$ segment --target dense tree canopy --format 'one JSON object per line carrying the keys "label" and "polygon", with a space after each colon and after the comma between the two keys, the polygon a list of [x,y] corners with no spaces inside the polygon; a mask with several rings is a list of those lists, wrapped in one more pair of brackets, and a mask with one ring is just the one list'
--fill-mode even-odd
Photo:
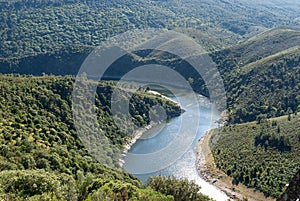
{"label": "dense tree canopy", "polygon": [[[65,77],[46,76],[40,77],[9,75],[0,75],[0,82],[0,179],[0,198],[6,200],[66,200],[71,201],[96,200],[102,200],[107,197],[118,200],[173,200],[172,196],[164,195],[148,187],[144,187],[137,179],[126,173],[110,169],[103,164],[109,164],[119,166],[118,155],[111,150],[102,150],[104,155],[108,153],[108,157],[99,157],[95,159],[79,138],[74,125],[71,110],[71,102],[74,78],[69,76]],[[98,82],[95,105],[98,109],[98,123],[107,138],[114,144],[122,149],[132,136],[123,134],[115,124],[111,116],[110,103],[110,98],[115,82]],[[133,121],[140,126],[145,126],[151,122],[148,115],[150,106],[160,104],[165,108],[169,118],[180,115],[181,111],[179,106],[157,95],[150,94],[141,89],[133,95],[130,105],[130,110],[133,115]],[[110,157],[110,161],[101,161],[101,158],[106,160]]]}
{"label": "dense tree canopy", "polygon": [[210,144],[217,167],[233,178],[233,184],[242,183],[249,187],[252,187],[261,191],[267,196],[271,196],[276,198],[282,194],[290,180],[299,169],[300,143],[299,139],[300,133],[300,125],[299,116],[294,114],[289,118],[286,116],[267,120],[266,118],[258,124],[257,122],[246,123],[238,125],[229,125],[219,129],[214,130],[214,134]]}

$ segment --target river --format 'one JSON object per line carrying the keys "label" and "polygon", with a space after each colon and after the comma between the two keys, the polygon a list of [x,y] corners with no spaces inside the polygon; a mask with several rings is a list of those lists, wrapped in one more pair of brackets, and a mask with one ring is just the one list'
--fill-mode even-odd
{"label": "river", "polygon": [[[175,96],[173,95],[175,89],[172,89],[173,94],[160,88],[152,88],[150,89],[155,90],[172,99],[180,103],[181,106],[186,112],[180,116],[167,121],[146,131],[142,136],[131,148],[125,158],[124,168],[129,172],[140,178],[145,184],[148,177],[158,175],[172,175],[178,178],[186,178],[190,180],[194,180],[201,188],[202,193],[211,197],[218,201],[224,201],[228,199],[225,193],[205,181],[201,178],[197,169],[197,159],[195,150],[196,144],[206,131],[217,126],[215,122],[219,117],[219,112],[214,109],[213,105],[209,103],[208,99],[204,97],[187,90],[180,90],[176,89]],[[185,139],[192,139],[190,144],[185,143]],[[147,157],[152,154],[153,154],[153,157]],[[171,156],[172,160],[168,161]],[[194,101],[196,96],[196,101]]]}

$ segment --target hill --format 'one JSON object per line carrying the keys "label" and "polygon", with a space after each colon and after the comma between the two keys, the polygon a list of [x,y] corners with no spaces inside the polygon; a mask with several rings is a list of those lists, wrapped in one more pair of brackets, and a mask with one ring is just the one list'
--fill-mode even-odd
{"label": "hill", "polygon": [[267,196],[271,196],[275,198],[279,197],[285,190],[286,186],[299,169],[300,153],[300,121],[299,116],[295,114],[296,115],[284,116],[272,119],[264,119],[259,122],[253,122],[235,125],[229,125],[215,130],[210,142],[210,146],[215,160],[216,166],[228,175],[233,178],[232,184],[236,185],[242,183],[247,186],[254,188],[262,192]]}
{"label": "hill", "polygon": [[[293,176],[299,169],[299,128],[300,128],[298,115],[300,102],[299,90],[300,70],[300,56],[299,52],[300,36],[299,29],[294,27],[282,27],[266,31],[234,46],[210,54],[216,63],[223,78],[227,93],[227,100],[229,112],[229,124],[215,131],[210,144],[217,167],[232,178],[232,184],[236,186],[240,183],[263,192],[267,196],[277,198],[283,193]],[[292,187],[287,189],[287,193],[291,191]],[[273,119],[267,119],[276,116],[281,116]]]}
{"label": "hill", "polygon": [[[4,200],[56,200],[64,201],[103,200],[108,198],[120,200],[174,200],[173,194],[169,191],[160,193],[149,187],[144,186],[138,179],[122,171],[117,171],[118,163],[118,155],[111,150],[102,150],[96,153],[97,157],[88,151],[89,147],[81,141],[76,131],[71,111],[71,102],[74,78],[69,76],[65,77],[46,76],[42,77],[22,76],[12,76],[0,75],[0,82],[0,145],[0,197]],[[114,87],[115,82],[100,82],[96,93],[97,121],[102,131],[112,144],[122,149],[131,137],[120,131],[111,118],[109,106],[110,96]],[[160,104],[165,108],[169,118],[180,115],[181,111],[180,107],[172,102],[141,90],[133,96],[131,103],[131,112],[135,114],[133,120],[136,124],[144,126],[149,124],[149,109],[152,104]],[[200,187],[191,182],[174,180],[173,184],[169,183],[168,186],[186,185],[194,188],[181,187],[181,192],[198,197],[202,200],[211,200],[198,193]],[[90,142],[91,146],[99,145],[96,139]],[[88,133],[96,138],[101,133]],[[115,170],[108,167],[116,166]]]}
{"label": "hill", "polygon": [[[183,0],[179,1],[163,0],[145,1],[109,0],[16,0],[6,1],[0,0],[0,36],[1,40],[0,57],[0,72],[39,75],[43,73],[59,75],[75,75],[86,56],[100,43],[112,36],[137,28],[162,28],[173,29],[191,36],[204,47],[217,65],[225,84],[230,123],[251,122],[239,125],[228,125],[218,131],[223,134],[216,133],[211,143],[218,167],[233,178],[234,184],[241,182],[250,187],[254,187],[269,196],[278,197],[284,190],[286,185],[299,168],[299,120],[298,116],[300,101],[300,30],[296,28],[300,21],[300,3],[290,0],[267,0],[263,1],[229,0]],[[70,200],[101,199],[108,196],[117,199],[171,200],[177,197],[166,196],[171,194],[168,188],[175,188],[173,178],[169,178],[163,183],[160,178],[152,181],[152,188],[144,186],[130,175],[106,168],[103,164],[118,167],[118,151],[101,146],[101,142],[90,147],[97,147],[102,151],[91,154],[78,138],[71,114],[71,93],[74,80],[70,77],[60,77],[4,76],[0,75],[0,117],[0,194],[7,200],[25,199],[36,200]],[[154,62],[163,65],[170,65],[184,76],[190,83],[195,91],[209,97],[209,93],[203,80],[194,78],[195,74],[186,62],[178,58],[169,61],[174,55],[161,54],[157,52],[140,52],[128,55],[113,64],[114,73],[118,75],[132,67]],[[109,98],[115,82],[100,82],[96,96],[97,121],[106,138],[121,150],[131,138],[117,128],[110,115]],[[141,126],[149,125],[149,116],[145,115],[151,105],[157,103],[167,106],[169,118],[180,114],[180,108],[161,98],[153,97],[141,90],[137,93],[131,105],[134,122]],[[286,114],[290,116],[269,120],[265,119]],[[82,113],[83,117],[89,118],[89,113]],[[158,186],[159,182],[170,187]],[[89,132],[96,138],[98,133]],[[86,130],[94,128],[86,125]],[[178,185],[189,186],[184,182]],[[97,154],[98,160],[93,159]]]}
{"label": "hill", "polygon": [[[111,1],[103,0],[99,1],[91,0],[38,0],[32,1],[24,0],[0,1],[0,37],[2,41],[0,52],[0,65],[2,73],[16,73],[40,75],[41,72],[52,73],[58,75],[74,74],[74,69],[79,68],[87,51],[104,41],[108,38],[126,31],[138,28],[160,28],[175,29],[194,37],[207,51],[215,51],[236,43],[243,38],[248,38],[270,28],[286,25],[298,25],[300,5],[296,2],[292,3],[288,0],[276,2],[270,0],[262,2],[253,2],[229,0],[183,0],[179,1],[163,0],[147,1],[143,0],[133,1],[123,1],[117,0]],[[36,71],[30,70],[30,66],[40,66]],[[78,54],[83,56],[78,59]]]}
{"label": "hill", "polygon": [[[295,112],[299,109],[300,102],[299,91],[299,87],[300,74],[299,70],[300,60],[299,50],[300,38],[300,33],[299,29],[292,27],[288,27],[269,30],[229,48],[219,51],[208,53],[217,65],[219,71],[222,77],[227,95],[227,103],[229,111],[229,122],[236,123],[253,121],[262,115],[269,118]],[[150,51],[140,51],[133,54],[128,54],[114,62],[107,72],[109,76],[120,77],[134,68],[134,67],[149,64],[156,64],[169,66],[178,72],[188,80],[193,80],[191,85],[195,91],[209,97],[209,93],[203,80],[198,78],[197,74],[189,64],[180,58],[166,52]],[[31,74],[39,74],[43,72],[58,74],[63,74],[67,72],[71,74],[76,74],[78,69],[77,63],[82,62],[91,49],[85,49],[83,54],[83,49],[74,50],[72,54],[67,50],[50,55],[41,55],[33,57],[27,57],[20,60],[20,63],[16,63],[14,67],[10,65],[10,70],[14,69],[13,72],[21,72]],[[9,69],[2,68],[2,72],[9,73]],[[68,62],[69,68],[60,62]],[[189,34],[195,34],[193,30]],[[43,69],[38,67],[43,65]]]}
{"label": "hill", "polygon": [[221,60],[227,57],[227,62],[229,58],[236,60],[229,69],[225,67],[220,70],[225,71],[229,71],[236,67],[244,66],[266,57],[270,56],[283,51],[292,47],[299,45],[300,35],[299,37],[300,29],[295,26],[293,27],[284,27],[274,28],[263,32],[254,36],[249,39],[229,48],[220,51],[220,56],[225,56]]}
{"label": "hill", "polygon": [[[299,54],[296,47],[300,42],[299,28],[284,26],[298,23],[299,4],[288,0],[280,1],[249,2],[245,1],[221,0],[215,1],[207,0],[199,2],[195,0],[175,1],[141,1],[136,2],[122,1],[93,1],[71,0],[67,1],[57,0],[53,1],[45,0],[38,1],[16,0],[0,4],[3,19],[1,37],[3,41],[0,56],[0,72],[39,75],[43,73],[58,75],[75,75],[84,60],[94,47],[109,37],[133,28],[166,28],[173,29],[191,36],[210,52],[210,56],[217,65],[223,79],[228,98],[227,102],[230,115],[229,122],[235,123],[253,121],[261,114],[271,117],[283,115],[298,110],[299,100]],[[189,65],[178,58],[171,62],[166,56],[147,59],[148,63],[143,60],[143,52],[138,55],[129,56],[115,63],[114,74],[125,71],[128,66],[137,66],[154,62],[163,65],[172,66],[187,79],[195,80],[191,84],[195,91],[209,97],[208,91],[202,79],[195,78],[195,72],[189,70]],[[252,35],[256,36],[235,45],[242,37],[246,39]],[[278,28],[267,29],[276,26]]]}
{"label": "hill", "polygon": [[295,28],[283,28],[267,31],[252,38],[236,46],[217,52],[211,54],[212,58],[217,64],[222,77],[223,77],[224,83],[227,93],[227,101],[230,113],[230,122],[238,123],[242,122],[253,121],[261,114],[271,117],[279,116],[297,111],[299,108],[300,102],[299,98],[300,62],[299,57],[300,31]]}
{"label": "hill", "polygon": [[[216,52],[207,53],[216,64],[224,83],[227,99],[227,104],[229,112],[229,117],[228,121],[231,123],[239,123],[253,121],[264,116],[268,118],[279,116],[299,111],[300,99],[299,88],[300,90],[300,47],[300,29],[293,27],[282,27],[269,30],[236,45]],[[199,77],[192,66],[186,61],[169,53],[149,50],[150,51],[139,51],[134,54],[125,56],[114,63],[110,68],[109,73],[117,77],[121,77],[124,73],[128,72],[135,67],[150,64],[157,64],[170,67],[175,70],[188,80],[192,80],[191,85],[196,92],[208,97],[210,96],[207,86],[203,79]],[[215,79],[205,79],[209,82]],[[212,74],[209,78],[213,78]]]}

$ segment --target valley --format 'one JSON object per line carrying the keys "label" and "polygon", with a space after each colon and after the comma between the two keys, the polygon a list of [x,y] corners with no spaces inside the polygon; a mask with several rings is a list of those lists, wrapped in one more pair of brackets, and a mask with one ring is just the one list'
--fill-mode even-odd
{"label": "valley", "polygon": [[[217,186],[219,182],[225,183],[223,190],[238,195],[237,200],[270,200],[287,201],[300,199],[299,183],[300,155],[300,3],[292,0],[253,0],[135,0],[0,0],[0,200],[11,201],[41,201],[148,200],[203,201],[210,200],[225,201],[221,194],[219,198],[203,179]],[[210,58],[216,68],[199,75],[187,59],[156,48],[130,52],[112,63],[99,82],[85,75],[78,76],[78,71],[91,53],[110,39],[127,31],[148,29],[157,30],[170,30],[183,34],[199,44],[204,51],[199,57]],[[135,90],[135,80],[119,81],[123,76],[141,66],[166,66],[181,76],[192,90],[188,93],[179,88],[166,91],[145,86]],[[127,160],[131,152],[122,153],[129,143],[132,153],[160,149],[166,150],[156,157],[158,165],[168,161],[164,156],[168,154],[168,159],[177,156],[184,144],[192,135],[194,140],[182,157],[162,169],[142,175],[128,173],[129,167],[145,170],[156,167],[154,162],[145,168],[139,161]],[[214,101],[210,86],[218,85],[215,79],[220,75],[227,97],[222,97],[227,104],[221,107]],[[131,143],[137,131],[144,129],[150,125],[159,125],[147,130],[135,143]],[[112,107],[114,103],[112,97],[116,94],[123,98],[129,98],[126,108],[121,100],[116,100],[116,111]],[[176,137],[185,136],[173,150],[166,152]],[[187,127],[174,133],[172,126],[183,126],[182,119],[187,121]],[[196,151],[203,164],[196,167]],[[125,169],[120,164],[120,159],[125,160]],[[202,149],[196,144],[201,137]],[[204,114],[197,123],[198,113]],[[170,47],[179,49],[186,44]],[[153,137],[148,141],[144,139],[148,135]],[[181,96],[187,103],[178,101]],[[203,138],[206,130],[212,130]],[[146,34],[141,41],[147,42]],[[173,91],[180,90],[178,97]],[[94,87],[96,92],[89,91]],[[187,101],[198,100],[191,103]]]}

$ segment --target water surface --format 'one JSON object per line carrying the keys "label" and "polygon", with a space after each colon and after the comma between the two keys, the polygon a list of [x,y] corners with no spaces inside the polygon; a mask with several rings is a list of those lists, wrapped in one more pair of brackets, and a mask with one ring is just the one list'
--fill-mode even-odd
{"label": "water surface", "polygon": [[181,107],[187,111],[179,117],[174,118],[157,126],[150,129],[142,135],[141,139],[136,142],[126,156],[125,161],[124,168],[138,177],[145,183],[146,183],[149,176],[162,175],[166,176],[171,175],[175,176],[177,178],[186,178],[190,180],[193,180],[202,187],[201,192],[219,201],[227,200],[228,198],[225,194],[210,184],[206,182],[201,178],[197,169],[197,161],[195,148],[198,141],[205,133],[208,130],[218,125],[214,122],[219,118],[219,112],[209,103],[208,99],[192,92],[187,90],[176,90],[176,92],[172,91],[176,96],[176,97],[166,91],[164,91],[158,88],[156,90],[181,103]]}

